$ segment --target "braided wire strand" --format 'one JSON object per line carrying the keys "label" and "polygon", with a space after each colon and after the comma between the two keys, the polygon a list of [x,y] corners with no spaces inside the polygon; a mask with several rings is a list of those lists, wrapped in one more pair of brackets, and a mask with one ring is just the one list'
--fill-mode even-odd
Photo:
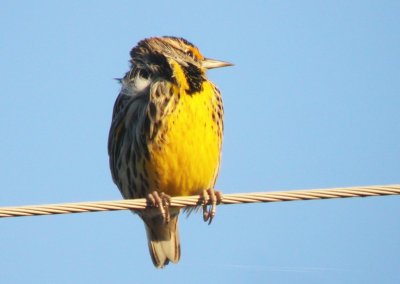
{"label": "braided wire strand", "polygon": [[[220,204],[260,203],[258,202],[279,202],[303,200],[311,200],[341,198],[378,196],[393,195],[400,195],[400,184],[387,185],[367,186],[323,189],[299,190],[268,192],[240,193],[234,194],[221,194],[222,199]],[[147,208],[147,200],[143,199],[118,200],[114,201],[100,201],[69,203],[41,205],[0,207],[0,218],[11,217],[32,216],[62,214],[109,211],[126,210],[142,210]],[[193,206],[199,206],[204,202],[210,205],[211,199],[204,200],[199,196],[181,196],[179,197],[172,197],[170,206],[182,207]]]}

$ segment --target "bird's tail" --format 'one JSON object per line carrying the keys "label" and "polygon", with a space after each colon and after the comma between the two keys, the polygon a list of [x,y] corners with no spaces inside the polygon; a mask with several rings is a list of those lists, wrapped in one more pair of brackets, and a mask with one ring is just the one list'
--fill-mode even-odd
{"label": "bird's tail", "polygon": [[149,251],[154,265],[158,268],[162,268],[170,262],[177,263],[180,258],[180,243],[178,225],[178,214],[172,214],[169,223],[164,223],[163,219],[161,215],[150,217],[142,217],[145,224],[146,232],[147,234]]}

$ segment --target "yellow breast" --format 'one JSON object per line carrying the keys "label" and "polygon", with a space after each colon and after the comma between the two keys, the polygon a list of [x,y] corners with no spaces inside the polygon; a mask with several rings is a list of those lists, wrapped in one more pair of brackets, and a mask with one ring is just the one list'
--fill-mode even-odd
{"label": "yellow breast", "polygon": [[151,185],[153,189],[173,196],[184,195],[193,195],[201,193],[202,190],[211,188],[214,186],[219,167],[222,138],[222,109],[221,100],[212,83],[205,81],[201,92],[190,95],[184,93],[184,89],[176,89],[175,96],[179,96],[176,107],[172,113],[166,117],[165,125],[167,130],[164,135],[162,140],[149,146],[149,151],[151,156],[151,160],[147,166]]}

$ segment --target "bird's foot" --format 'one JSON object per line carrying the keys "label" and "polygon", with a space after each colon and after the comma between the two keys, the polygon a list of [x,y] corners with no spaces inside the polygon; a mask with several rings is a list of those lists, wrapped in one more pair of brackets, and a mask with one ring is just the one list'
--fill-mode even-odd
{"label": "bird's foot", "polygon": [[153,192],[147,195],[147,202],[150,207],[157,208],[162,217],[163,221],[165,224],[169,223],[170,219],[170,210],[169,212],[170,200],[171,200],[170,196],[162,192],[160,193],[156,191],[153,191]]}
{"label": "bird's foot", "polygon": [[208,224],[211,224],[212,221],[215,216],[216,212],[216,205],[220,204],[222,200],[221,192],[220,191],[216,191],[213,189],[209,189],[207,190],[203,190],[201,196],[203,212],[203,219],[206,223],[208,220]]}

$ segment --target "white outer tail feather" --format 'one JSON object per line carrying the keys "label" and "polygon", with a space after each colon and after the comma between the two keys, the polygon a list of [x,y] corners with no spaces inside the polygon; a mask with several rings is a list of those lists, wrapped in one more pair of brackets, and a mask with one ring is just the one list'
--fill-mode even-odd
{"label": "white outer tail feather", "polygon": [[154,265],[158,268],[162,268],[170,262],[177,263],[180,258],[180,243],[178,225],[178,215],[174,215],[176,216],[171,216],[170,222],[165,225],[160,215],[156,217],[150,218],[143,218],[147,235],[149,251]]}

